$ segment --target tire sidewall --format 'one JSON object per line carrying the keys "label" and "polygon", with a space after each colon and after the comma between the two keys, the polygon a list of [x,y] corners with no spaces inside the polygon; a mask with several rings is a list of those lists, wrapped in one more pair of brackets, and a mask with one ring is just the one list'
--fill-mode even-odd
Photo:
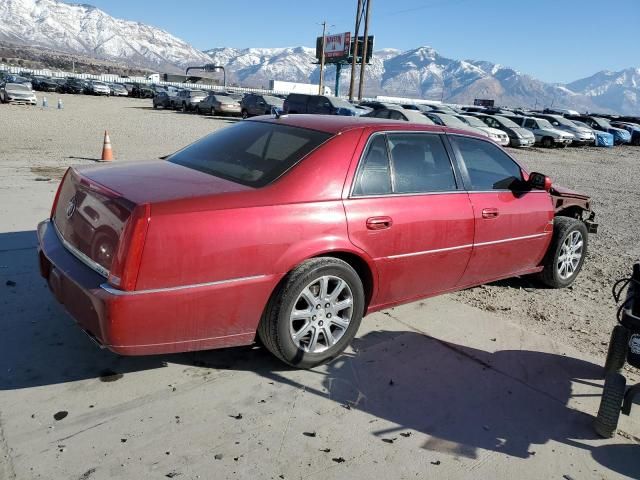
{"label": "tire sidewall", "polygon": [[[575,220],[569,228],[554,232],[556,238],[552,245],[555,251],[551,252],[552,256],[552,263],[550,266],[552,269],[553,280],[561,289],[572,284],[580,273],[586,257],[588,245],[588,233],[584,223],[578,220],[572,219],[570,220]],[[563,280],[560,276],[557,269],[557,262],[564,243],[568,236],[575,231],[580,231],[583,240],[582,255],[574,273],[569,277]]]}
{"label": "tire sidewall", "polygon": [[[332,265],[318,266],[296,279],[282,293],[286,296],[282,299],[278,312],[274,312],[277,316],[277,332],[281,353],[286,361],[295,366],[305,368],[326,362],[336,357],[348,346],[358,329],[361,322],[364,309],[364,292],[361,280],[355,271],[348,264],[342,265],[337,263]],[[353,297],[353,313],[349,326],[344,334],[337,343],[322,353],[311,353],[305,352],[296,346],[291,337],[289,328],[290,313],[302,290],[315,279],[326,275],[336,276],[347,282]]]}

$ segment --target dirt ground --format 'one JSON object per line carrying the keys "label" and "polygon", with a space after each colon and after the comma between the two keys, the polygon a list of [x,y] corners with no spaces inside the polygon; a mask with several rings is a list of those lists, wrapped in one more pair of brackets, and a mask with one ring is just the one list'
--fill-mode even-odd
{"label": "dirt ground", "polygon": [[[457,300],[504,316],[529,330],[556,338],[583,351],[601,356],[605,353],[608,336],[614,323],[615,306],[611,296],[611,287],[614,281],[629,274],[633,260],[640,259],[640,191],[637,187],[637,180],[640,176],[640,147],[621,146],[612,148],[510,149],[511,153],[532,169],[546,174],[559,184],[591,195],[600,226],[598,234],[590,237],[589,253],[584,269],[574,286],[565,290],[544,289],[527,279],[516,279],[483,286],[452,294]],[[12,105],[0,105],[0,192],[13,188],[27,189],[35,182],[48,184],[52,199],[59,179],[69,165],[94,163],[100,156],[104,130],[109,130],[116,160],[152,159],[172,152],[214,130],[228,124],[230,120],[152,109],[150,100],[59,95],[65,108],[56,110],[57,97],[49,97],[49,108]]]}

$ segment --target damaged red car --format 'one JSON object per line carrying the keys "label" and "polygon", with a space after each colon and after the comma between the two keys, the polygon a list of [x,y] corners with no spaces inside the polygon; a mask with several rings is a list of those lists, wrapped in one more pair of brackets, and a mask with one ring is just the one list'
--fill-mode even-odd
{"label": "damaged red car", "polygon": [[258,117],[221,129],[164,159],[69,169],[60,184],[49,218],[38,226],[40,269],[51,290],[83,330],[104,347],[123,355],[157,354],[252,344],[257,336],[272,353],[288,364],[307,368],[329,360],[344,350],[355,334],[364,315],[399,304],[509,277],[535,274],[548,287],[566,287],[575,280],[585,260],[589,234],[597,229],[589,197],[552,185],[548,176],[529,172],[496,143],[466,131],[387,120],[329,116]]}

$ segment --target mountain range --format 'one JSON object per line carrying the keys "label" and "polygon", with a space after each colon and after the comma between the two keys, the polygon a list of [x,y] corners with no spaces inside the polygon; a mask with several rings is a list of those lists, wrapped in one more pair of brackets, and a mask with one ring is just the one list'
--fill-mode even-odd
{"label": "mountain range", "polygon": [[[90,5],[69,4],[54,0],[0,0],[0,42],[46,49],[116,62],[132,67],[164,72],[182,72],[186,66],[213,63],[226,66],[228,82],[250,87],[267,87],[272,79],[288,81],[318,83],[320,70],[315,58],[315,49],[304,47],[276,48],[215,48],[203,52],[165,31],[142,23],[117,19]],[[640,115],[640,68],[631,68],[616,72],[604,71],[567,84],[553,84],[544,82],[506,66],[486,61],[449,59],[430,47],[423,46],[405,51],[385,49],[374,52],[371,64],[367,66],[365,84],[367,96],[382,95],[441,100],[458,103],[472,103],[474,98],[495,99],[497,104],[527,107],[553,107]],[[333,88],[335,69],[330,65],[325,72],[325,83]],[[344,91],[348,85],[349,67],[343,69],[341,79]]]}

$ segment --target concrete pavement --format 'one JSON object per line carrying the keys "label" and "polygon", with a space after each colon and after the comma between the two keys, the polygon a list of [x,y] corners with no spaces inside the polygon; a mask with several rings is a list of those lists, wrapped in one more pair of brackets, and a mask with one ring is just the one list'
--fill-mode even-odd
{"label": "concrete pavement", "polygon": [[53,189],[49,183],[29,182],[31,191],[4,184],[0,194],[2,218],[0,225],[0,479],[64,478],[81,479],[136,478],[222,479],[227,478],[277,479],[312,478],[446,478],[591,479],[640,478],[640,407],[635,407],[635,417],[621,417],[622,434],[611,440],[598,439],[591,427],[601,391],[601,358],[590,358],[549,338],[523,331],[514,319],[474,309],[444,296],[367,316],[351,350],[331,364],[307,372],[288,369],[259,346],[154,357],[119,357],[95,347],[55,302],[37,272],[34,229],[38,220],[47,216]]}

